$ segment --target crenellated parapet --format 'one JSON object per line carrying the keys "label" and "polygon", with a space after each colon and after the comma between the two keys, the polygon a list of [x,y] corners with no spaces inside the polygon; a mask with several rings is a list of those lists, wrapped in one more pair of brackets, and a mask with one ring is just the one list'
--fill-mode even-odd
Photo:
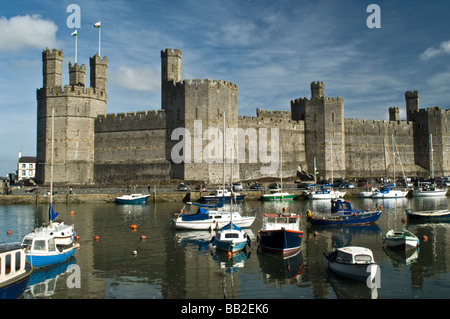
{"label": "crenellated parapet", "polygon": [[125,131],[138,131],[143,130],[166,129],[166,114],[164,110],[151,110],[146,112],[145,111],[121,113],[109,113],[105,116],[101,115],[96,118],[95,123],[95,132],[98,133],[102,132]]}

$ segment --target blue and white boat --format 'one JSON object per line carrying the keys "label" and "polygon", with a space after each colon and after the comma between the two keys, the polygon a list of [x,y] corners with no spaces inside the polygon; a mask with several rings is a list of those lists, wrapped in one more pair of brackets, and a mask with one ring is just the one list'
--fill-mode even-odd
{"label": "blue and white boat", "polygon": [[78,245],[75,241],[75,236],[76,236],[73,225],[67,225],[63,222],[54,220],[58,214],[53,212],[53,207],[50,203],[49,213],[50,223],[36,228],[30,233],[23,237],[22,247],[26,249],[26,256],[28,261],[36,268],[52,265],[65,261],[75,254],[78,247]]}
{"label": "blue and white boat", "polygon": [[282,214],[262,214],[263,220],[261,229],[259,230],[257,238],[261,251],[280,255],[284,257],[292,256],[300,252],[303,235],[303,231],[300,231],[300,216],[295,214],[290,214],[285,212]]}
{"label": "blue and white boat", "polygon": [[28,284],[30,276],[33,270],[31,264],[27,261],[24,249],[20,246],[20,243],[0,245],[0,299],[17,299],[22,296]]}
{"label": "blue and white boat", "polygon": [[115,198],[115,202],[121,204],[141,204],[146,202],[150,195],[150,194],[133,194],[129,195],[125,195],[121,196]]}
{"label": "blue and white boat", "polygon": [[335,225],[351,225],[366,224],[373,223],[377,221],[381,215],[381,210],[377,211],[372,211],[366,212],[361,210],[357,210],[353,209],[350,202],[345,200],[337,199],[333,199],[331,209],[331,215],[321,216],[317,214],[313,216],[309,210],[307,212],[307,221],[314,225],[328,226]]}
{"label": "blue and white boat", "polygon": [[[315,200],[325,200],[323,199],[329,200],[335,198],[342,198],[347,193],[337,190],[333,189],[332,185],[321,185],[319,189],[316,189],[309,194],[308,195],[308,199]],[[312,183],[311,187],[315,187],[317,185]]]}
{"label": "blue and white boat", "polygon": [[247,244],[251,245],[251,241],[249,237],[245,231],[241,228],[230,222],[230,223],[220,229],[216,231],[216,235],[212,237],[211,242],[214,247],[215,245],[217,249],[229,252],[237,252],[243,250]]}
{"label": "blue and white boat", "polygon": [[393,184],[391,185],[385,185],[383,186],[379,189],[375,189],[372,195],[372,198],[403,198],[407,195],[408,191],[392,189],[392,188],[396,186]]}

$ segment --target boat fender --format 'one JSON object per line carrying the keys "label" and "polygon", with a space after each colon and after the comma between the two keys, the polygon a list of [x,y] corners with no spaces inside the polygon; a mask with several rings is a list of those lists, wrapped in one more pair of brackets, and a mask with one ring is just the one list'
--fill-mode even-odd
{"label": "boat fender", "polygon": [[213,236],[210,241],[211,244],[215,245],[215,236]]}
{"label": "boat fender", "polygon": [[183,215],[183,210],[181,208],[179,211],[180,216],[182,213]]}
{"label": "boat fender", "polygon": [[307,217],[311,217],[311,212],[309,209],[307,212]]}
{"label": "boat fender", "polygon": [[250,248],[251,246],[251,240],[249,236],[247,234],[247,243]]}

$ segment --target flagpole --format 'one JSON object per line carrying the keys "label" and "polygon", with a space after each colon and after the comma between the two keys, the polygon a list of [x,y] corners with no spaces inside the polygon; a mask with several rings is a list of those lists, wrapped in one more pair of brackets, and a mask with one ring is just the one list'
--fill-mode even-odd
{"label": "flagpole", "polygon": [[[99,47],[98,52],[99,50],[98,54],[99,52],[99,57],[101,60],[101,25],[99,28]],[[100,22],[101,24],[101,21]]]}
{"label": "flagpole", "polygon": [[77,64],[77,34],[75,37],[75,64]]}

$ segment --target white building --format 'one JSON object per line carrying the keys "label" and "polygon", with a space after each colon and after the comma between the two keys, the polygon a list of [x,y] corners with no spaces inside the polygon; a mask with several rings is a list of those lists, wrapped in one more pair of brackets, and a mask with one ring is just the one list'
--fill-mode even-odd
{"label": "white building", "polygon": [[35,178],[36,158],[37,157],[22,156],[21,152],[19,152],[18,167],[17,174],[19,182],[20,180],[33,179]]}

